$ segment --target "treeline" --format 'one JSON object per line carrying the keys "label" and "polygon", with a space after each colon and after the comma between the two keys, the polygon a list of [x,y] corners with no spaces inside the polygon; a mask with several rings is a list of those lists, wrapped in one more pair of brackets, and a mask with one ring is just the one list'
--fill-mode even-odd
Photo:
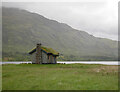
{"label": "treeline", "polygon": [[[60,61],[118,61],[118,58],[117,57],[113,57],[109,56],[111,57],[105,56],[81,56],[83,57],[72,55],[59,55],[61,56],[57,57],[57,60]],[[12,53],[7,53],[3,52],[2,55],[2,60],[5,61],[31,61],[31,55],[30,55],[27,53],[23,53],[15,52],[17,53],[10,52]]]}
{"label": "treeline", "polygon": [[10,52],[12,53],[7,53],[3,52],[2,55],[2,60],[5,61],[30,61],[31,59],[30,60],[30,55],[26,53],[22,53],[16,52],[17,53]]}
{"label": "treeline", "polygon": [[63,56],[64,55],[60,56],[57,58],[57,60],[62,61],[118,61],[118,58],[117,57],[113,57],[109,56],[111,57],[107,56],[84,56],[80,57],[82,56],[69,55],[65,55]]}

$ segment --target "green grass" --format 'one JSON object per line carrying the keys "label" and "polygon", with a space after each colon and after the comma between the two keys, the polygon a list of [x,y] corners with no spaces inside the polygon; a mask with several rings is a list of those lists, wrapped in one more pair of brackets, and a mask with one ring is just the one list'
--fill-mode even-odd
{"label": "green grass", "polygon": [[[55,55],[59,55],[59,53],[51,48],[43,47],[43,46],[40,48],[48,53],[51,53]],[[36,47],[33,48],[33,49],[28,52],[29,53],[36,49]]]}
{"label": "green grass", "polygon": [[[116,68],[118,66],[114,66],[96,65],[78,64],[48,64],[44,65],[30,64],[20,64],[16,65],[14,64],[11,64],[7,65],[3,65],[2,78],[2,89],[5,90],[118,90],[118,72]],[[99,72],[97,70],[98,68]]]}

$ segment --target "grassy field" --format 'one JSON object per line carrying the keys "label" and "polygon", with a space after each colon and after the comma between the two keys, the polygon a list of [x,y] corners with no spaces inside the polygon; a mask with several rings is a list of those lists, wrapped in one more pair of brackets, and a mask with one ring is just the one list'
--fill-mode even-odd
{"label": "grassy field", "polygon": [[17,65],[13,64],[9,64],[7,65],[3,65],[2,70],[3,68],[2,75],[2,90],[118,90],[118,66],[97,65],[77,64],[48,64],[44,65],[30,64],[19,64]]}

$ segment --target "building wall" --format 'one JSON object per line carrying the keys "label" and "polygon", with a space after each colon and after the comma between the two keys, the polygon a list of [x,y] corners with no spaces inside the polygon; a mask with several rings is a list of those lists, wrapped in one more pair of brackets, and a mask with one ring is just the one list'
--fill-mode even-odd
{"label": "building wall", "polygon": [[52,56],[48,55],[48,63],[52,62],[51,61],[51,57]]}
{"label": "building wall", "polygon": [[46,53],[44,52],[42,52],[42,63],[48,63],[48,57]]}
{"label": "building wall", "polygon": [[[46,53],[42,51],[42,63],[56,63],[56,57],[51,55],[47,55]],[[36,53],[37,52],[33,53],[31,57],[32,59],[32,63],[36,63]],[[48,57],[49,57],[49,58],[48,59]]]}
{"label": "building wall", "polygon": [[31,57],[32,59],[32,63],[36,63],[36,53],[37,52],[33,53]]}
{"label": "building wall", "polygon": [[54,61],[53,59],[54,63],[58,63],[56,61],[56,57],[54,55]]}
{"label": "building wall", "polygon": [[50,63],[52,63],[52,55],[50,55]]}

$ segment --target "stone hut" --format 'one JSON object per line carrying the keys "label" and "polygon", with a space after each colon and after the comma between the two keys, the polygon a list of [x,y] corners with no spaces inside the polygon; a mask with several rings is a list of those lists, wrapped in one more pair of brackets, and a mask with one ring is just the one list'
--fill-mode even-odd
{"label": "stone hut", "polygon": [[37,46],[30,51],[29,54],[33,56],[31,56],[32,60],[32,63],[35,64],[56,64],[57,63],[56,58],[58,55],[59,57],[59,53],[51,48],[49,48],[41,46],[41,44],[37,44]]}

